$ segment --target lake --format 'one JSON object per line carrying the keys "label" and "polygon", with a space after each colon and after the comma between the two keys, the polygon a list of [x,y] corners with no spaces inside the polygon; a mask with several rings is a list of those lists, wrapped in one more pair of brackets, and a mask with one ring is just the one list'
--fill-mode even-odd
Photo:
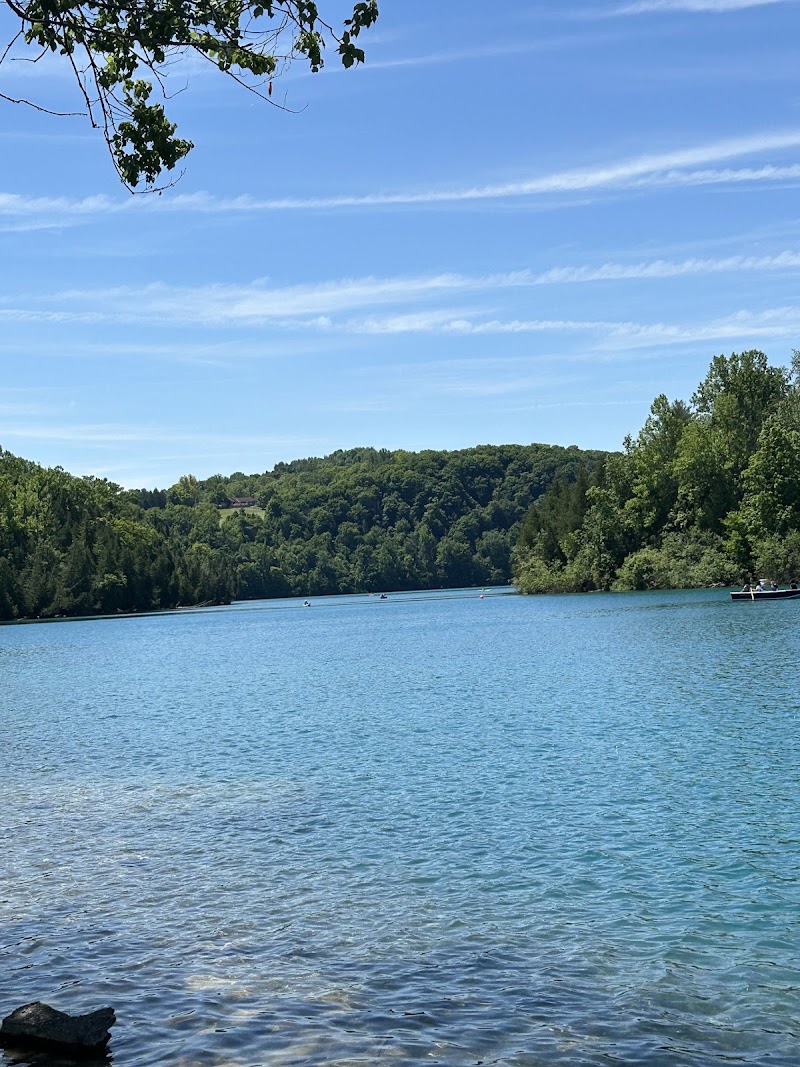
{"label": "lake", "polygon": [[[531,597],[468,590],[420,594],[264,602],[171,615],[0,627],[0,812],[0,1015],[35,998],[72,1013],[112,1004],[118,1013],[110,1047],[117,1067],[357,1064],[652,1065],[797,1064],[800,1029],[800,747],[798,683],[800,603],[732,604],[724,591]],[[5,1053],[0,1063],[35,1061]]]}

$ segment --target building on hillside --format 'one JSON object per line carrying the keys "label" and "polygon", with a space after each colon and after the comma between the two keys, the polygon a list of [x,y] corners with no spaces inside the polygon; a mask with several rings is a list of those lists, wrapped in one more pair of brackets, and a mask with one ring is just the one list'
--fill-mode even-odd
{"label": "building on hillside", "polygon": [[237,496],[227,498],[227,507],[232,508],[244,508],[256,506],[257,502],[255,497],[251,496]]}

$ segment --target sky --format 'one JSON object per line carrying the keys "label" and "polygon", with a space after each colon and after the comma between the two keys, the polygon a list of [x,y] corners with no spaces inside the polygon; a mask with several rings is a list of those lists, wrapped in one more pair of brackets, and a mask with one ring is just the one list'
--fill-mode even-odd
{"label": "sky", "polygon": [[[689,400],[715,354],[758,348],[783,365],[800,344],[800,4],[794,0],[618,0],[480,3],[475,0],[380,0],[380,19],[362,38],[367,64],[344,72],[333,55],[317,76],[295,63],[275,81],[273,108],[195,60],[174,64],[169,77],[169,114],[196,145],[177,184],[160,195],[132,196],[120,185],[100,138],[83,117],[57,118],[0,100],[0,447],[29,459],[133,487],[167,487],[181,476],[263,472],[278,462],[359,446],[415,450],[538,442],[614,450],[640,428],[657,394]],[[80,107],[67,67],[55,61],[0,65],[0,92],[67,112]],[[346,16],[340,0],[319,0],[322,15]],[[17,30],[3,5],[0,30],[7,41]]]}

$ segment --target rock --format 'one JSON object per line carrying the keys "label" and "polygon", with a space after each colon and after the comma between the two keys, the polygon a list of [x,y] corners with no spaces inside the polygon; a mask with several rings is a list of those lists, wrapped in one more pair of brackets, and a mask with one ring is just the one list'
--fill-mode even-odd
{"label": "rock", "polygon": [[24,1046],[70,1053],[74,1055],[91,1055],[103,1051],[110,1038],[109,1028],[116,1022],[114,1008],[102,1008],[84,1015],[71,1016],[40,1002],[34,1002],[16,1009],[0,1023],[0,1046]]}

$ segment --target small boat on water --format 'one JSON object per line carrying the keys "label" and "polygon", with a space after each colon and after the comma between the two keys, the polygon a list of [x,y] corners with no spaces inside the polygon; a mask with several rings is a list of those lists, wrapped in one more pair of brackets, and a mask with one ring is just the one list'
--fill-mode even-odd
{"label": "small boat on water", "polygon": [[731,592],[730,594],[732,601],[751,601],[791,599],[800,597],[800,588],[771,590],[771,589]]}

